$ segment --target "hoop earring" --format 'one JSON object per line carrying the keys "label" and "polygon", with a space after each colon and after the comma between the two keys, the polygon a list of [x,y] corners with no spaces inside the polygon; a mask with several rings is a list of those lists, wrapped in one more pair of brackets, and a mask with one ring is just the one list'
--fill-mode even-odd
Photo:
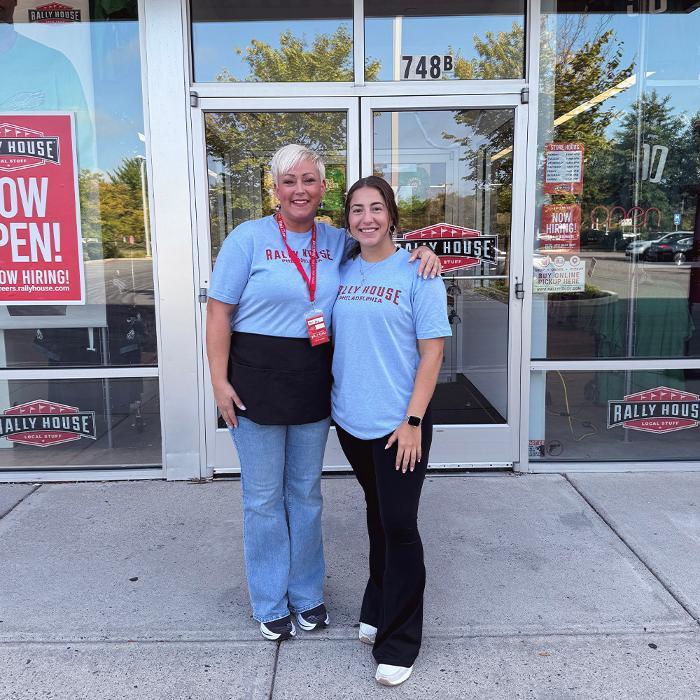
{"label": "hoop earring", "polygon": [[396,225],[395,224],[391,224],[388,230],[391,238],[393,239],[396,233],[397,229]]}

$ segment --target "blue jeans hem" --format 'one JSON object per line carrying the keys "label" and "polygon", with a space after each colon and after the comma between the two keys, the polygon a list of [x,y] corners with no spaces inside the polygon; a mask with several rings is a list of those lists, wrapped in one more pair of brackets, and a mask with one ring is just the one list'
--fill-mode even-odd
{"label": "blue jeans hem", "polygon": [[324,599],[322,598],[315,602],[298,608],[294,607],[289,607],[293,614],[298,614],[306,612],[324,603]]}
{"label": "blue jeans hem", "polygon": [[277,614],[269,616],[263,616],[259,617],[253,614],[254,619],[259,622],[264,624],[287,617],[289,614],[289,610],[285,610],[282,614]]}

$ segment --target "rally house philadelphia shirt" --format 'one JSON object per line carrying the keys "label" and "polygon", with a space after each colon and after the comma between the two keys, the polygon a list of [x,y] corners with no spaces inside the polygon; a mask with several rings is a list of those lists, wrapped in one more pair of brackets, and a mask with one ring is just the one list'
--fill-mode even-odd
{"label": "rally house philadelphia shirt", "polygon": [[[359,256],[342,264],[340,270],[340,284],[333,314],[334,355],[333,360],[332,415],[337,424],[355,437],[366,440],[378,438],[393,432],[405,417],[420,359],[417,340],[452,336],[447,314],[446,290],[441,277],[426,280],[417,276],[415,267],[408,262],[409,252],[401,249],[377,264],[362,262]],[[362,281],[361,264],[366,280]]]}
{"label": "rally house philadelphia shirt", "polygon": [[[230,304],[237,304],[238,308],[232,319],[232,331],[290,338],[308,338],[305,316],[311,309],[308,287],[288,254],[277,223],[272,215],[259,220],[248,221],[235,228],[227,237],[218,255],[212,276],[209,297]],[[339,284],[339,268],[346,244],[345,231],[317,221],[317,284],[314,307],[322,312],[328,325]],[[287,230],[288,246],[297,253],[306,272],[310,273],[311,232],[295,233]]]}

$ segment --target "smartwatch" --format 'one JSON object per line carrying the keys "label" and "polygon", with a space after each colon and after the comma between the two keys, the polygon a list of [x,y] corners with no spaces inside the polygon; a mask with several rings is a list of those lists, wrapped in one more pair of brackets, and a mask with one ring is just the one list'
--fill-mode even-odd
{"label": "smartwatch", "polygon": [[421,425],[422,419],[419,417],[410,415],[406,415],[404,419],[408,424],[414,427],[417,427]]}

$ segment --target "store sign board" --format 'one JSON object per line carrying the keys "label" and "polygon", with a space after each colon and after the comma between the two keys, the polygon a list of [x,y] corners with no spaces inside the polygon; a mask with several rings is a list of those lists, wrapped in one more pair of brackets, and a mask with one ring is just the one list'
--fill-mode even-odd
{"label": "store sign board", "polygon": [[12,305],[63,304],[85,304],[84,275],[73,116],[69,114],[11,114],[0,114],[0,304]]}
{"label": "store sign board", "polygon": [[95,412],[81,412],[78,407],[42,400],[34,400],[5,410],[0,416],[0,437],[12,442],[41,447],[45,447],[77,440],[84,438],[96,439]]}
{"label": "store sign board", "polygon": [[583,190],[583,165],[584,143],[545,143],[544,194],[581,194]]}
{"label": "store sign board", "polygon": [[538,234],[539,250],[566,253],[574,253],[580,251],[581,213],[581,207],[576,204],[559,204],[555,205],[543,205],[542,212],[541,228]]}
{"label": "store sign board", "polygon": [[554,257],[546,256],[538,260],[533,272],[533,293],[572,293],[585,291],[585,261],[576,255],[565,257],[560,255]]}
{"label": "store sign board", "polygon": [[429,246],[440,258],[443,272],[474,267],[485,261],[495,263],[497,259],[497,236],[482,236],[478,230],[443,223],[439,223],[434,225],[415,230],[398,238],[396,242],[407,250],[411,250],[422,245]]}
{"label": "store sign board", "polygon": [[33,23],[66,23],[81,22],[82,17],[81,13],[81,9],[67,4],[52,2],[54,3],[43,3],[27,9],[28,22]]}
{"label": "store sign board", "polygon": [[608,428],[623,427],[629,429],[655,433],[667,433],[697,427],[700,423],[700,395],[680,390],[662,387],[652,389],[627,395],[620,401],[608,401]]}

